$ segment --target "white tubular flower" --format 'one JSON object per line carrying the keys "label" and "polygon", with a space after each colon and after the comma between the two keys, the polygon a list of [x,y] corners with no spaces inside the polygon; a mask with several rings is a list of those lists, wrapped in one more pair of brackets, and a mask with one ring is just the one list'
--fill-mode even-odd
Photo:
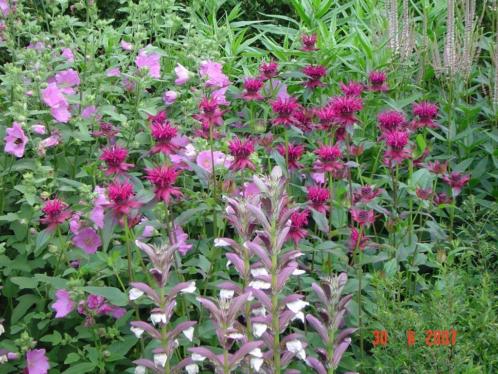
{"label": "white tubular flower", "polygon": [[140,338],[144,332],[144,330],[137,327],[131,327],[130,329],[134,334],[137,338]]}
{"label": "white tubular flower", "polygon": [[287,308],[293,312],[297,314],[298,313],[307,306],[309,305],[309,303],[301,300],[297,300],[286,304]]}
{"label": "white tubular flower", "polygon": [[144,293],[144,292],[139,289],[135,288],[131,288],[129,292],[129,300],[132,301],[137,299],[141,297]]}
{"label": "white tubular flower", "polygon": [[190,327],[183,331],[182,332],[187,339],[191,342],[193,341],[194,327]]}
{"label": "white tubular flower", "polygon": [[196,282],[192,281],[189,286],[185,288],[180,291],[182,293],[192,293],[196,291],[196,288],[195,283]]}
{"label": "white tubular flower", "polygon": [[198,365],[194,364],[190,364],[185,367],[187,374],[197,374],[199,373],[199,369]]}
{"label": "white tubular flower", "polygon": [[195,353],[194,352],[191,356],[191,359],[196,362],[201,362],[205,360],[207,358],[199,354]]}
{"label": "white tubular flower", "polygon": [[261,323],[253,323],[252,328],[253,333],[256,338],[258,338],[262,336],[267,329],[269,327],[265,324]]}
{"label": "white tubular flower", "polygon": [[167,317],[165,313],[155,312],[150,315],[150,318],[153,324],[163,323],[166,324],[167,322]]}
{"label": "white tubular flower", "polygon": [[227,241],[222,239],[223,238],[218,238],[214,239],[214,246],[217,247],[223,247],[230,246],[230,245]]}
{"label": "white tubular flower", "polygon": [[292,353],[297,355],[300,359],[305,360],[306,358],[306,353],[303,346],[301,341],[297,340],[292,340],[288,342],[287,341],[286,346],[287,350]]}
{"label": "white tubular flower", "polygon": [[256,281],[251,281],[249,284],[250,287],[257,289],[264,289],[264,290],[272,288],[270,283],[259,280],[254,280]]}
{"label": "white tubular flower", "polygon": [[154,363],[157,367],[158,366],[164,367],[166,363],[168,357],[167,356],[165,353],[161,353],[157,354],[154,354]]}

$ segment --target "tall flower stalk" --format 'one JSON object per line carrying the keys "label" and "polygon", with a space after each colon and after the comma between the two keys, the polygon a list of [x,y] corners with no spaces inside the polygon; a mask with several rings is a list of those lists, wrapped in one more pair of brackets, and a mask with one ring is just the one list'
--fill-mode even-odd
{"label": "tall flower stalk", "polygon": [[313,283],[312,288],[318,297],[320,305],[318,309],[318,314],[322,318],[318,318],[311,314],[306,315],[306,320],[320,336],[324,344],[324,348],[317,351],[319,355],[319,359],[314,357],[308,357],[307,362],[318,374],[334,374],[344,353],[351,343],[350,335],[354,333],[357,329],[352,327],[343,329],[345,315],[347,311],[346,308],[353,296],[351,294],[341,298],[341,293],[347,281],[347,273],[343,273],[327,278],[322,279],[320,284]]}
{"label": "tall flower stalk", "polygon": [[153,360],[143,358],[133,361],[137,365],[135,373],[145,373],[147,368],[158,374],[167,374],[177,372],[185,367],[188,372],[195,372],[197,366],[189,357],[172,366],[171,360],[178,346],[178,338],[181,333],[192,342],[193,337],[195,321],[185,321],[177,324],[173,322],[174,311],[177,304],[177,298],[178,294],[193,293],[196,289],[195,282],[191,281],[176,284],[170,290],[166,291],[169,279],[170,272],[173,265],[175,252],[179,249],[181,243],[154,246],[136,240],[135,244],[147,255],[152,265],[150,272],[154,281],[151,285],[141,282],[132,282],[129,297],[130,301],[134,301],[145,295],[154,305],[150,313],[150,323],[138,320],[131,322],[131,330],[140,339],[145,331],[153,339],[159,342],[159,347],[153,350]]}
{"label": "tall flower stalk", "polygon": [[294,334],[281,337],[292,320],[297,319],[305,320],[302,310],[309,304],[303,300],[303,295],[294,294],[285,295],[283,291],[291,276],[301,274],[296,259],[303,254],[297,249],[285,249],[284,244],[289,239],[290,223],[290,217],[298,208],[288,208],[288,198],[286,192],[286,182],[282,175],[281,168],[275,167],[270,177],[260,178],[256,176],[252,179],[261,192],[261,202],[260,207],[252,204],[247,205],[255,220],[261,228],[254,239],[243,244],[260,260],[259,268],[253,268],[252,274],[254,279],[251,285],[254,295],[261,305],[258,315],[252,318],[252,325],[257,327],[258,332],[268,349],[263,355],[265,368],[269,372],[279,374],[286,367],[295,355],[304,361],[306,357],[305,349],[306,343],[302,335]]}

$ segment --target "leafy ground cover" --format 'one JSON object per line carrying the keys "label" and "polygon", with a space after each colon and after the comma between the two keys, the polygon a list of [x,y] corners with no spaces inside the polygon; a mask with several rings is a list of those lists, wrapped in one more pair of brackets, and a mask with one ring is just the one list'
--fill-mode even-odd
{"label": "leafy ground cover", "polygon": [[498,95],[496,2],[452,1],[302,1],[238,3],[221,1],[193,2],[156,1],[66,2],[0,0],[0,113],[3,144],[0,204],[0,368],[2,373],[230,373],[494,373],[497,369],[496,288]]}

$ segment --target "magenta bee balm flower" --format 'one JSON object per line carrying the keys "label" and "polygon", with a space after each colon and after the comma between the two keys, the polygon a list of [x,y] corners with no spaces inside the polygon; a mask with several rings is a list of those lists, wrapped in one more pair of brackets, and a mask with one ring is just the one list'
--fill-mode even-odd
{"label": "magenta bee balm flower", "polygon": [[406,119],[404,114],[400,112],[394,111],[386,111],[380,113],[377,118],[379,125],[380,129],[383,133],[398,130],[403,130],[404,125],[406,125]]}
{"label": "magenta bee balm flower", "polygon": [[294,112],[299,108],[299,104],[295,98],[290,96],[286,98],[277,97],[277,99],[271,102],[272,110],[277,114],[277,118],[272,119],[272,123],[275,125],[283,125],[287,127],[295,123],[295,119],[293,116]]}
{"label": "magenta bee balm flower", "polygon": [[438,128],[434,120],[438,114],[438,108],[436,104],[429,102],[422,102],[413,104],[412,114],[418,118],[414,120],[413,125],[416,128],[427,127],[434,128]]}
{"label": "magenta bee balm flower", "polygon": [[384,162],[387,166],[392,167],[411,157],[411,153],[407,146],[409,138],[408,137],[408,133],[403,131],[396,131],[398,130],[386,133],[386,142],[388,146],[388,150],[385,151],[384,156]]}
{"label": "magenta bee balm flower", "polygon": [[243,83],[244,89],[242,96],[243,99],[247,101],[259,100],[263,99],[263,97],[260,92],[260,90],[263,86],[264,82],[259,78],[246,78]]}
{"label": "magenta bee balm flower", "polygon": [[465,184],[467,184],[470,179],[470,175],[464,175],[456,171],[454,171],[449,174],[443,175],[442,179],[451,187],[452,191],[454,197],[460,194],[461,190]]}
{"label": "magenta bee balm flower", "polygon": [[344,95],[347,96],[357,96],[357,97],[361,96],[362,92],[363,92],[364,88],[363,84],[354,81],[350,81],[345,84],[341,82],[340,84],[340,88]]}
{"label": "magenta bee balm flower", "polygon": [[325,173],[326,172],[333,173],[337,171],[342,170],[343,166],[342,162],[340,160],[342,153],[338,146],[336,145],[331,146],[327,145],[323,145],[316,149],[314,153],[318,156],[318,160],[314,163],[314,169],[319,172]]}
{"label": "magenta bee balm flower", "polygon": [[278,72],[278,63],[273,60],[268,61],[270,62],[261,62],[259,69],[261,75],[261,79],[266,80],[271,79],[277,76]]}
{"label": "magenta bee balm flower", "polygon": [[291,224],[290,229],[286,238],[290,239],[297,245],[299,241],[307,236],[307,231],[304,227],[308,225],[309,210],[304,210],[300,212],[296,211],[290,216]]}
{"label": "magenta bee balm flower", "polygon": [[176,180],[180,173],[174,168],[167,166],[160,166],[155,168],[146,170],[147,175],[147,179],[154,185],[156,198],[163,201],[168,204],[172,196],[178,198],[183,195],[179,189],[179,188],[173,186]]}
{"label": "magenta bee balm flower", "polygon": [[243,141],[235,137],[228,145],[230,153],[234,158],[234,160],[229,169],[235,171],[243,170],[248,168],[255,171],[255,165],[249,160],[249,156],[254,152],[254,144],[251,140],[247,140]]}
{"label": "magenta bee balm flower", "polygon": [[132,167],[135,165],[127,163],[125,161],[128,155],[128,151],[124,148],[117,145],[113,145],[105,149],[104,149],[99,159],[106,163],[107,167],[105,171],[106,175],[120,174],[125,173]]}
{"label": "magenta bee balm flower", "polygon": [[302,168],[303,165],[299,163],[299,159],[300,159],[304,152],[304,147],[301,145],[288,144],[288,148],[281,144],[277,146],[277,150],[282,157],[287,160],[288,164],[287,167],[291,170],[296,170]]}
{"label": "magenta bee balm flower", "polygon": [[352,96],[338,96],[332,98],[329,103],[330,107],[335,113],[336,117],[336,121],[340,124],[344,126],[350,126],[357,122],[356,113],[360,111],[363,107],[363,103],[361,98]]}
{"label": "magenta bee balm flower", "polygon": [[375,221],[375,215],[373,210],[365,210],[357,208],[353,208],[350,210],[352,219],[356,222],[361,226],[369,226],[369,225],[374,223]]}
{"label": "magenta bee balm flower", "polygon": [[310,51],[315,51],[319,49],[315,46],[317,39],[317,35],[315,34],[304,34],[301,36],[302,46],[301,50],[309,52]]}
{"label": "magenta bee balm flower", "polygon": [[325,67],[321,65],[309,65],[304,67],[302,71],[308,78],[308,81],[305,82],[305,87],[312,89],[325,86],[324,82],[321,82],[321,78],[325,76],[327,72]]}
{"label": "magenta bee balm flower", "polygon": [[311,207],[321,213],[326,214],[329,208],[326,204],[330,198],[330,194],[329,189],[318,186],[308,186],[307,189],[307,197]]}
{"label": "magenta bee balm flower", "polygon": [[28,137],[25,134],[21,124],[17,122],[13,122],[12,128],[6,128],[6,135],[4,139],[5,143],[4,152],[11,154],[19,158],[23,157],[25,151],[25,147],[28,141]]}
{"label": "magenta bee balm flower", "polygon": [[48,226],[47,229],[50,231],[56,230],[57,226],[63,223],[71,217],[71,212],[68,208],[68,205],[60,199],[56,198],[51,200],[46,201],[42,209],[44,216],[40,220],[41,223]]}
{"label": "magenta bee balm flower", "polygon": [[381,71],[372,71],[369,75],[369,84],[370,82],[369,89],[370,91],[383,92],[388,90],[389,88],[386,82],[387,77],[385,73]]}
{"label": "magenta bee balm flower", "polygon": [[107,192],[110,202],[109,204],[112,209],[117,217],[128,216],[132,209],[138,208],[140,206],[139,202],[133,200],[135,195],[133,185],[126,181],[122,182],[117,180],[108,185]]}

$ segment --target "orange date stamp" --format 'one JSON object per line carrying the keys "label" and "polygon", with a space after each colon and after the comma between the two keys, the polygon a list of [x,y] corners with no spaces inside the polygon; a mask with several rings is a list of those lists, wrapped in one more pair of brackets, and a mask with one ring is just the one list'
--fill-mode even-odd
{"label": "orange date stamp", "polygon": [[[452,346],[456,345],[457,331],[453,329],[447,330],[424,330],[424,341],[425,345],[430,347],[435,346]],[[385,330],[373,330],[373,339],[372,343],[374,347],[381,346],[387,346],[389,343],[389,333]],[[408,347],[414,346],[417,341],[417,333],[413,330],[406,330],[406,342]]]}

